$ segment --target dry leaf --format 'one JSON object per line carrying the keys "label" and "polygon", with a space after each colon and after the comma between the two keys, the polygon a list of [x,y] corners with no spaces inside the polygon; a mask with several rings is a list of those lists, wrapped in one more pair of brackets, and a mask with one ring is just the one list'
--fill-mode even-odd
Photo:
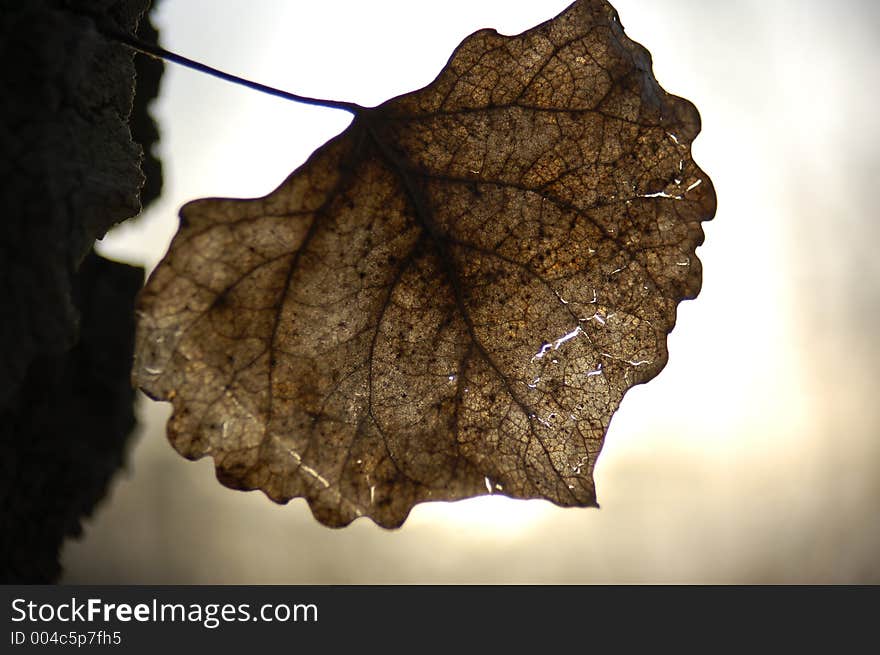
{"label": "dry leaf", "polygon": [[218,478],[230,488],[261,489],[276,502],[304,496],[319,522],[340,527],[363,515],[386,527],[399,526],[417,502],[499,493],[518,498],[544,498],[563,506],[596,506],[592,473],[611,417],[626,390],[655,376],[667,362],[666,337],[673,326],[678,302],[698,294],[702,272],[694,250],[703,240],[700,222],[712,217],[716,205],[712,184],[690,157],[690,144],[700,129],[698,112],[688,101],[666,94],[653,78],[649,53],[625,36],[613,7],[599,0],[578,0],[558,17],[516,37],[484,29],[465,39],[432,85],[357,113],[349,129],[325,145],[268,197],[246,200],[208,199],[189,203],[182,209],[180,232],[141,296],[135,381],[152,397],[175,404],[167,432],[174,447],[187,458],[214,457]]}

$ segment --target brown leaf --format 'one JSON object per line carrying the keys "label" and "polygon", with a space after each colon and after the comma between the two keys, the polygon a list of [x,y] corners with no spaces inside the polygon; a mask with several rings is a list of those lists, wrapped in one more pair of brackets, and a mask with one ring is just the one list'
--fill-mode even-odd
{"label": "brown leaf", "polygon": [[563,506],[596,506],[592,473],[612,414],[628,388],[656,376],[667,360],[666,340],[680,300],[696,296],[702,279],[695,249],[703,240],[700,222],[712,217],[716,205],[712,184],[690,157],[690,144],[700,129],[698,112],[688,101],[666,94],[653,78],[649,53],[625,36],[613,7],[599,0],[579,0],[556,18],[515,37],[484,29],[465,39],[432,85],[357,113],[351,127],[321,148],[268,197],[248,200],[208,199],[188,203],[181,212],[181,230],[141,296],[135,381],[153,397],[175,403],[167,431],[175,448],[187,458],[214,457],[219,480],[233,488],[260,489],[277,502],[305,496],[319,522],[339,527],[363,515],[386,527],[400,526],[415,503],[499,493],[518,498],[544,498]]}

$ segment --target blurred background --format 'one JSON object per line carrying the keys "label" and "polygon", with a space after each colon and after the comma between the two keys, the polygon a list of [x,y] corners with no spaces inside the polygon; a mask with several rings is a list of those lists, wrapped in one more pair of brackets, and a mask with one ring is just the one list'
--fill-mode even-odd
{"label": "blurred background", "polygon": [[[140,426],[127,466],[79,539],[65,544],[63,582],[74,583],[754,583],[880,583],[880,405],[878,395],[880,295],[879,218],[875,199],[880,179],[880,117],[877,82],[880,65],[880,4],[867,0],[728,0],[615,0],[626,33],[652,52],[656,77],[666,90],[694,101],[703,116],[703,133],[694,141],[694,160],[711,176],[718,193],[718,216],[705,226],[704,287],[698,299],[683,303],[669,343],[670,362],[656,380],[630,391],[613,420],[595,473],[601,510],[560,509],[544,501],[514,501],[499,496],[417,506],[402,529],[387,532],[364,519],[333,531],[316,523],[302,499],[278,507],[261,494],[227,490],[214,480],[212,461],[188,462],[174,453],[163,434],[170,407],[140,397]],[[156,18],[165,47],[229,72],[297,93],[373,105],[431,82],[461,39],[480,27],[516,34],[559,13],[568,0],[456,0],[418,4],[401,0],[300,2],[272,1],[162,0]],[[180,204],[204,196],[254,197],[269,192],[350,119],[344,112],[298,106],[168,64],[156,112],[162,131],[160,151],[166,173],[163,196],[148,213],[115,230],[99,247],[104,256],[154,267],[174,234]]]}

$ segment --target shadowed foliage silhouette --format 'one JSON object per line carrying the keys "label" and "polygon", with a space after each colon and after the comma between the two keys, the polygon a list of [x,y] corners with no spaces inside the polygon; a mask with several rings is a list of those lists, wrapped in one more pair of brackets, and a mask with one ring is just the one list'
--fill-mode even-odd
{"label": "shadowed foliage silhouette", "polygon": [[716,198],[710,181],[690,157],[690,144],[699,131],[699,115],[691,103],[663,92],[653,77],[649,52],[626,37],[612,6],[599,0],[579,0],[554,19],[515,37],[484,29],[466,38],[431,85],[373,108],[350,107],[355,118],[348,129],[319,149],[275,191],[258,200],[204,199],[183,207],[179,233],[140,297],[135,380],[151,397],[175,404],[167,430],[173,446],[186,458],[214,457],[219,480],[234,489],[261,489],[278,503],[304,496],[319,522],[338,527],[364,515],[385,527],[400,526],[415,503],[499,493],[518,498],[544,498],[563,506],[596,506],[593,471],[611,417],[628,388],[655,377],[667,361],[666,336],[674,325],[677,303],[698,294],[702,272],[694,251],[704,238],[700,223],[713,217]]}

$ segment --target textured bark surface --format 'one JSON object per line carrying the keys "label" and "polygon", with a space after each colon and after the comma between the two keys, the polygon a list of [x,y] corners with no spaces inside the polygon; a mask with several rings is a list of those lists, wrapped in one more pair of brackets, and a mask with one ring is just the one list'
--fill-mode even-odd
{"label": "textured bark surface", "polygon": [[485,29],[465,39],[433,84],[372,109],[358,109],[350,128],[320,149],[269,196],[252,200],[203,199],[183,207],[180,232],[141,296],[135,378],[149,395],[175,404],[168,430],[172,443],[185,457],[213,456],[220,481],[235,488],[260,489],[278,502],[304,496],[320,522],[339,527],[363,515],[388,528],[402,524],[414,503],[499,493],[518,498],[544,498],[565,506],[596,506],[593,470],[612,415],[628,389],[655,376],[667,362],[666,337],[674,325],[677,304],[699,293],[702,272],[694,251],[704,238],[700,223],[713,217],[716,199],[710,180],[691,159],[690,146],[701,126],[693,104],[665,93],[653,77],[649,52],[626,37],[614,9],[602,0],[579,0],[556,18],[513,38]]}
{"label": "textured bark surface", "polygon": [[[0,318],[0,508],[0,580],[44,583],[58,577],[57,551],[65,535],[77,533],[81,516],[89,513],[122,461],[126,440],[134,423],[131,388],[128,381],[132,344],[132,304],[142,277],[142,270],[106,261],[92,254],[93,242],[115,224],[140,212],[142,147],[131,138],[130,122],[135,94],[135,69],[131,52],[100,37],[87,13],[105,17],[120,29],[134,31],[149,6],[149,0],[3,1],[0,16],[0,61],[4,90],[0,111],[0,173],[3,177],[0,230],[0,293],[4,309]],[[145,142],[156,138],[145,110],[148,93],[138,97],[137,121]],[[155,94],[161,67],[146,71],[143,82],[149,94]],[[161,178],[152,182],[148,201],[157,194]],[[148,156],[153,177],[159,163]]]}

